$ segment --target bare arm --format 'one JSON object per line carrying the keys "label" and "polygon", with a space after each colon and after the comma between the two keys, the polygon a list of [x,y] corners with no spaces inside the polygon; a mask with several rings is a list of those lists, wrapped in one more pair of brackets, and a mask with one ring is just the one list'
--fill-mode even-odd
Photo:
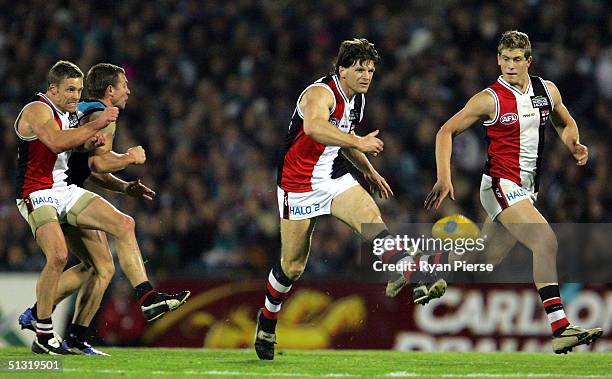
{"label": "bare arm", "polygon": [[365,154],[354,148],[344,148],[340,150],[344,156],[361,172],[364,174],[369,174],[376,171],[372,165],[369,161]]}
{"label": "bare arm", "polygon": [[578,165],[586,165],[588,158],[588,148],[580,143],[578,127],[576,122],[563,103],[560,92],[554,83],[546,80],[546,84],[549,90],[555,105],[553,110],[551,113],[551,120],[556,131],[562,141],[570,151],[576,160]]}
{"label": "bare arm", "polygon": [[154,191],[142,184],[140,180],[138,180],[127,182],[109,173],[98,173],[92,172],[88,179],[90,181],[97,186],[111,191],[121,193],[132,197],[141,198],[148,200],[152,200],[156,195]]}
{"label": "bare arm", "polygon": [[18,124],[18,130],[21,135],[26,137],[35,136],[54,153],[58,154],[63,151],[78,147],[82,145],[108,124],[116,119],[118,112],[117,108],[111,107],[96,120],[88,123],[78,128],[66,130],[59,130],[53,116],[53,112],[45,105],[41,103],[32,103],[24,109]]}
{"label": "bare arm", "polygon": [[100,173],[92,172],[88,178],[92,183],[101,188],[120,193],[125,194],[126,189],[129,183],[109,173]]}
{"label": "bare arm", "polygon": [[[130,148],[126,153],[122,154],[117,153],[112,150],[113,146],[113,137],[116,126],[114,121],[100,132],[104,135],[105,143],[101,146],[97,147],[90,156],[88,162],[90,168],[92,172],[105,173],[113,172],[125,169],[129,164],[143,164],[145,159],[144,150],[139,146]],[[102,112],[94,112],[89,119],[90,121],[97,120]]]}
{"label": "bare arm", "polygon": [[436,149],[437,181],[432,190],[428,195],[425,201],[425,207],[429,209],[434,206],[437,209],[444,199],[448,194],[454,201],[454,191],[452,185],[450,165],[452,152],[452,138],[467,129],[476,122],[480,120],[493,119],[495,116],[495,101],[490,93],[484,92],[479,92],[470,99],[464,107],[446,122],[438,132],[436,136]]}
{"label": "bare arm", "polygon": [[371,191],[379,194],[380,197],[386,199],[394,195],[390,187],[386,181],[371,164],[365,154],[354,148],[342,148],[342,153],[358,170],[364,174],[364,178],[369,182]]}
{"label": "bare arm", "polygon": [[108,173],[118,171],[125,169],[128,165],[138,163],[134,153],[130,153],[130,148],[126,153],[120,154],[113,151],[109,151],[105,153],[92,155],[89,158],[89,166],[92,172],[103,173]]}
{"label": "bare arm", "polygon": [[355,148],[362,152],[376,154],[383,150],[383,142],[376,137],[378,131],[373,132],[364,137],[360,137],[354,134],[344,133],[329,122],[330,111],[334,103],[333,94],[318,85],[307,90],[300,101],[299,105],[304,117],[304,124],[303,122],[304,133],[309,136],[314,140],[325,145],[338,146],[344,148]]}
{"label": "bare arm", "polygon": [[436,136],[436,146],[435,148],[436,154],[437,176],[438,180],[442,180],[451,181],[450,163],[452,152],[452,138],[458,135],[467,129],[476,122],[480,120],[491,119],[495,116],[495,101],[490,93],[484,92],[479,92],[470,99],[465,106],[445,123],[438,132]]}

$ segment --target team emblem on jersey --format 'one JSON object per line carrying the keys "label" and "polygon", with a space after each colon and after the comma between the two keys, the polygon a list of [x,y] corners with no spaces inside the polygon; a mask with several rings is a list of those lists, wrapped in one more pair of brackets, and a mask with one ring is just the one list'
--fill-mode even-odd
{"label": "team emblem on jersey", "polygon": [[540,125],[544,127],[549,118],[550,114],[550,110],[546,109],[540,109],[540,118],[541,120]]}
{"label": "team emblem on jersey", "polygon": [[540,96],[535,96],[531,98],[533,108],[539,108],[548,107],[549,105],[548,99],[544,96]]}
{"label": "team emblem on jersey", "polygon": [[358,121],[359,119],[360,113],[358,109],[352,109],[350,112],[349,116],[349,120],[352,121]]}
{"label": "team emblem on jersey", "polygon": [[339,121],[333,118],[330,118],[329,122],[336,127],[338,127],[339,123]]}
{"label": "team emblem on jersey", "polygon": [[77,113],[70,113],[68,117],[69,121],[69,128],[77,128],[79,125],[79,119]]}
{"label": "team emblem on jersey", "polygon": [[515,113],[506,113],[500,117],[500,122],[504,125],[510,125],[518,121],[518,115]]}

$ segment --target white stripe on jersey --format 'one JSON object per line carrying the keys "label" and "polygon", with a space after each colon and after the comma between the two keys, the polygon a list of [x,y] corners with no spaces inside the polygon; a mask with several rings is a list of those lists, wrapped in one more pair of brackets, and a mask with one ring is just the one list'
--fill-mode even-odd
{"label": "white stripe on jersey", "polygon": [[539,134],[540,120],[540,113],[538,109],[533,107],[531,99],[534,95],[533,87],[530,79],[525,93],[521,93],[517,88],[509,84],[500,75],[498,82],[507,88],[511,90],[516,102],[518,114],[517,114],[520,127],[520,149],[519,158],[520,174],[521,180],[528,180],[522,184],[529,188],[533,185],[531,178],[535,172],[538,155]]}
{"label": "white stripe on jersey", "polygon": [[487,88],[483,90],[492,95],[495,101],[495,103],[496,109],[494,118],[492,120],[483,122],[483,125],[492,125],[496,123],[499,117],[500,109],[499,99],[496,93],[492,89],[488,88]]}
{"label": "white stripe on jersey", "polygon": [[544,88],[550,100],[551,104],[551,111],[554,110],[555,105],[554,100],[545,81],[541,78],[538,79],[541,81]]}
{"label": "white stripe on jersey", "polygon": [[26,137],[20,134],[18,128],[18,124],[21,117],[26,108],[32,104],[39,103],[41,103],[48,107],[51,111],[53,114],[53,109],[47,104],[43,102],[36,100],[38,101],[33,101],[25,105],[19,113],[15,121],[14,125],[14,129],[17,135],[21,140],[28,141],[33,141],[37,139],[38,139],[37,135],[33,135],[29,137]]}
{"label": "white stripe on jersey", "polygon": [[522,93],[515,87],[503,79],[504,78],[500,75],[498,79],[499,82],[505,87],[512,91],[517,95],[521,96],[528,93],[529,91],[533,92],[531,80],[531,78],[529,78],[528,86],[524,93]]}
{"label": "white stripe on jersey", "polygon": [[[340,151],[340,147],[336,146],[330,146],[328,145],[320,156],[313,169],[311,181],[313,190],[319,188],[319,185],[323,183],[330,178],[333,170],[333,163]],[[346,133],[350,132],[351,121],[350,120],[350,115],[355,105],[355,95],[350,101],[346,101],[346,98],[339,84],[336,76],[334,76],[334,80],[345,102],[344,111],[340,125],[336,125],[337,128]]]}
{"label": "white stripe on jersey", "polygon": [[362,102],[362,106],[360,112],[360,116],[359,121],[360,123],[363,119],[365,108],[365,94],[361,94]]}
{"label": "white stripe on jersey", "polygon": [[339,91],[339,92],[346,103],[349,103],[348,97],[344,92],[341,86],[337,75],[333,75],[332,77]]}
{"label": "white stripe on jersey", "polygon": [[[538,156],[539,133],[540,121],[540,113],[538,109],[533,108],[531,98],[535,95],[530,81],[526,93],[520,96],[514,93],[516,98],[519,120],[521,129],[520,132],[520,148],[519,163],[521,170],[521,178],[525,177],[523,170],[530,174],[535,174],[536,164]],[[527,185],[531,183],[524,183]]]}
{"label": "white stripe on jersey", "polygon": [[327,145],[322,153],[319,158],[313,169],[311,179],[312,186],[313,190],[318,189],[322,185],[327,186],[326,182],[331,176],[333,168],[333,163],[335,159],[339,153],[340,147]]}
{"label": "white stripe on jersey", "polygon": [[316,86],[324,88],[330,92],[334,101],[334,104],[330,112],[330,116],[335,111],[336,105],[336,101],[335,96],[331,88],[327,85],[323,83],[319,83],[315,82],[304,89],[297,99],[296,108],[298,114],[303,121],[304,117],[299,105],[302,98],[305,92],[309,89]]}

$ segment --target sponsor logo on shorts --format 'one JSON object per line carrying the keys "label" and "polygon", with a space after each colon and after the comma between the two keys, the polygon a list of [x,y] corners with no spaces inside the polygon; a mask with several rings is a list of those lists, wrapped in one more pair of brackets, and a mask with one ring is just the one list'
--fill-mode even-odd
{"label": "sponsor logo on shorts", "polygon": [[300,216],[312,214],[312,213],[320,210],[321,207],[319,203],[311,205],[305,206],[291,206],[289,207],[289,211],[290,215],[295,216]]}
{"label": "sponsor logo on shorts", "polygon": [[514,123],[518,121],[518,115],[515,113],[506,113],[500,117],[500,122],[505,125],[509,125]]}
{"label": "sponsor logo on shorts", "polygon": [[30,199],[32,204],[34,207],[38,207],[44,205],[51,205],[57,207],[59,207],[59,201],[57,198],[50,196],[37,196],[39,197],[34,197]]}
{"label": "sponsor logo on shorts", "polygon": [[518,189],[507,193],[506,195],[508,199],[509,200],[511,201],[518,198],[524,197],[526,194],[526,192],[525,191],[521,189]]}

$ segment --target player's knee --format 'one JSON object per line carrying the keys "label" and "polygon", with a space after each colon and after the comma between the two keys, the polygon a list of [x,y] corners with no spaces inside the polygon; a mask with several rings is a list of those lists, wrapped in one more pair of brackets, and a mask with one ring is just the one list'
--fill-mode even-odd
{"label": "player's knee", "polygon": [[543,243],[544,245],[543,247],[545,252],[549,255],[556,256],[558,249],[558,244],[556,239],[554,235],[552,235],[547,237]]}
{"label": "player's knee", "polygon": [[556,256],[558,248],[557,240],[554,234],[552,232],[543,234],[535,243],[535,246],[533,246],[532,250],[534,253],[541,254],[549,256]]}
{"label": "player's knee", "polygon": [[67,250],[64,249],[56,251],[54,254],[47,255],[47,265],[51,266],[53,269],[58,270],[63,270],[63,269],[66,265],[68,261],[68,254]]}
{"label": "player's knee", "polygon": [[282,268],[285,274],[290,280],[294,281],[298,279],[303,273],[305,269],[306,263],[305,261],[292,261],[282,265],[284,266]]}
{"label": "player's knee", "polygon": [[122,214],[120,218],[118,219],[116,227],[116,233],[118,237],[120,237],[134,233],[135,229],[135,222],[133,218],[131,216]]}

